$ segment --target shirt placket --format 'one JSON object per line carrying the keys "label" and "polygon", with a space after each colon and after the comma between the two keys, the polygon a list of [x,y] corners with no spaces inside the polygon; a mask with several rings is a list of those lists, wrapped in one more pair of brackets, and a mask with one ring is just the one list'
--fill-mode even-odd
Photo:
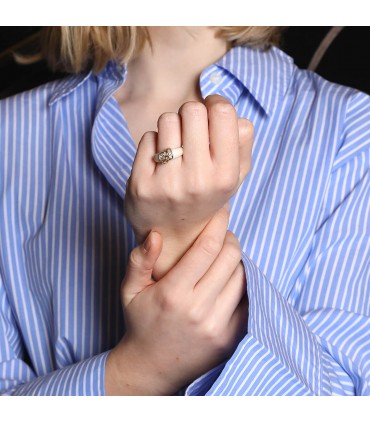
{"label": "shirt placket", "polygon": [[123,199],[126,191],[126,184],[131,171],[136,152],[136,149],[132,139],[126,122],[121,112],[113,95],[116,90],[124,83],[127,74],[127,70],[126,66],[121,67],[110,62],[102,73],[98,77],[98,89],[96,101],[96,111],[95,118],[92,130],[92,140],[91,140],[93,156],[98,167],[110,184]]}

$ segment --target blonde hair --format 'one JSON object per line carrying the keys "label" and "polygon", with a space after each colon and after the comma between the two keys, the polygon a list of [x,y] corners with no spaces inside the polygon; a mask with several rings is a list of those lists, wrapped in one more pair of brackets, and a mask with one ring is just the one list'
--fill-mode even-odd
{"label": "blonde hair", "polygon": [[[147,27],[133,26],[61,26],[58,27],[44,27],[40,32],[40,51],[30,56],[15,53],[14,57],[18,63],[32,63],[41,59],[45,59],[50,69],[55,72],[77,73],[92,69],[96,74],[103,70],[110,59],[122,64],[127,63],[138,54],[147,42],[151,43]],[[217,36],[223,38],[228,42],[230,47],[241,45],[264,49],[268,49],[273,45],[278,45],[280,39],[281,27],[262,26],[250,27],[217,27]]]}

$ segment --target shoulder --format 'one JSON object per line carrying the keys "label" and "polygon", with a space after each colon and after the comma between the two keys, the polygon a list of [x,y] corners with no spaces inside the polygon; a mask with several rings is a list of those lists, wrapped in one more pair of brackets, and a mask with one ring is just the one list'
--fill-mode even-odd
{"label": "shoulder", "polygon": [[319,128],[321,136],[333,141],[335,149],[335,159],[333,164],[333,168],[340,167],[354,159],[359,159],[368,161],[370,148],[370,96],[366,93],[354,88],[329,81],[313,71],[297,69],[293,78],[291,91],[298,101],[298,103],[306,97],[312,97],[308,107],[310,116],[306,122],[315,122],[315,126]]}
{"label": "shoulder", "polygon": [[[264,58],[266,65],[265,75],[276,73],[276,79],[269,78],[279,88],[274,91],[280,95],[288,122],[292,127],[305,127],[304,133],[312,139],[321,144],[330,145],[338,163],[344,158],[353,157],[369,151],[370,141],[370,96],[354,88],[330,81],[315,72],[300,68],[295,64],[293,59],[281,50],[275,47],[265,52],[255,53]],[[275,107],[273,113],[277,116],[281,108]]]}
{"label": "shoulder", "polygon": [[[370,97],[369,95],[354,88],[333,82],[310,70],[300,68],[295,64],[293,59],[281,50],[274,47],[268,54],[275,60],[271,60],[271,66],[278,70],[281,74],[281,78],[285,78],[285,83],[286,89],[284,95],[290,97],[293,110],[305,109],[305,114],[308,119],[313,118],[317,118],[323,125],[331,123],[343,134],[348,126],[357,126],[363,124],[364,128],[370,125]],[[285,69],[290,69],[284,72]]]}
{"label": "shoulder", "polygon": [[48,104],[50,98],[60,84],[62,80],[56,80],[19,93],[0,100],[0,155],[7,158],[15,151],[21,155],[26,147],[32,148],[34,152],[35,146],[45,142],[50,138],[50,131],[53,126],[53,116],[52,111]]}
{"label": "shoulder", "polygon": [[[13,175],[19,174],[27,169],[33,170],[32,163],[41,163],[50,160],[51,153],[59,138],[65,119],[60,119],[60,105],[72,103],[69,109],[73,111],[73,95],[66,95],[73,92],[82,97],[85,93],[86,87],[85,83],[88,79],[88,75],[72,75],[67,77],[43,84],[34,88],[0,100],[0,157],[6,158],[0,165],[0,183]],[[56,101],[63,98],[61,102]]]}
{"label": "shoulder", "polygon": [[327,79],[315,72],[307,69],[300,69],[294,62],[294,60],[280,49],[274,48],[279,52],[274,55],[283,63],[291,62],[292,70],[290,77],[290,81],[287,84],[288,88],[287,93],[297,96],[307,95],[311,94],[316,99],[325,99],[327,105],[337,104],[337,106],[341,106],[345,109],[352,107],[359,103],[365,103],[369,104],[370,99],[369,95],[355,88],[334,82]]}
{"label": "shoulder", "polygon": [[366,98],[367,94],[361,92],[356,89],[330,81],[312,71],[299,68],[294,61],[294,59],[278,47],[272,47],[265,51],[260,49],[247,47],[235,47],[219,63],[241,81],[247,90],[268,113],[273,114],[281,108],[281,101],[288,100],[283,104],[288,104],[293,107],[293,113],[302,108],[302,104],[305,103],[305,113],[311,115],[319,109],[334,110],[339,120],[344,119],[346,110],[349,104],[358,97]]}
{"label": "shoulder", "polygon": [[2,113],[2,117],[7,117],[11,110],[17,109],[19,107],[23,107],[25,113],[27,106],[33,105],[32,111],[34,115],[42,112],[47,113],[52,105],[58,100],[75,90],[78,91],[83,91],[86,86],[85,82],[90,79],[91,72],[83,74],[72,75],[46,83],[31,89],[0,100],[0,112]]}
{"label": "shoulder", "polygon": [[20,122],[21,117],[30,113],[31,112],[34,116],[42,111],[47,111],[47,105],[48,99],[60,82],[58,80],[41,85],[30,90],[24,91],[0,100],[0,129],[4,130],[4,126],[8,126],[10,120],[13,123]]}
{"label": "shoulder", "polygon": [[46,133],[53,129],[57,116],[57,107],[53,107],[61,99],[65,97],[65,101],[71,101],[71,96],[66,95],[75,92],[80,96],[83,96],[88,84],[84,83],[89,80],[90,73],[86,74],[73,75],[46,83],[34,88],[0,100],[0,151],[9,140],[13,143],[19,142],[22,143],[27,142],[26,139],[31,142],[30,135],[32,132],[32,140],[36,141],[42,126],[43,134],[43,139],[47,139]]}
{"label": "shoulder", "polygon": [[337,119],[338,121],[341,138],[348,137],[348,135],[354,132],[361,134],[362,138],[366,139],[369,146],[370,136],[370,96],[366,93],[362,92],[357,89],[329,81],[316,73],[306,70],[297,70],[295,84],[297,85],[295,89],[298,93],[307,90],[313,91],[315,100],[320,106],[320,113],[329,117],[328,111],[331,111],[331,117]]}

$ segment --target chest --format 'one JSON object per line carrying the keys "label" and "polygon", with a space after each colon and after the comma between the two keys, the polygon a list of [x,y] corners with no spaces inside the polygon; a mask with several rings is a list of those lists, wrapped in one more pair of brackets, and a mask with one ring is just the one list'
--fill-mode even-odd
{"label": "chest", "polygon": [[136,147],[137,148],[141,139],[145,132],[158,130],[157,126],[157,122],[161,112],[157,109],[145,107],[145,106],[138,103],[126,103],[122,104],[117,104],[122,114],[122,118],[125,122],[127,126],[130,135]]}

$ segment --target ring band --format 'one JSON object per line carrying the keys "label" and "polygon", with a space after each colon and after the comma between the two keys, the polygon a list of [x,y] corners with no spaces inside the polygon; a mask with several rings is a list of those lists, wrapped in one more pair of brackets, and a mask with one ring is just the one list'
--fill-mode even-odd
{"label": "ring band", "polygon": [[155,154],[154,157],[154,161],[158,163],[165,164],[170,160],[177,158],[183,155],[183,147],[172,148],[168,148],[161,152]]}

